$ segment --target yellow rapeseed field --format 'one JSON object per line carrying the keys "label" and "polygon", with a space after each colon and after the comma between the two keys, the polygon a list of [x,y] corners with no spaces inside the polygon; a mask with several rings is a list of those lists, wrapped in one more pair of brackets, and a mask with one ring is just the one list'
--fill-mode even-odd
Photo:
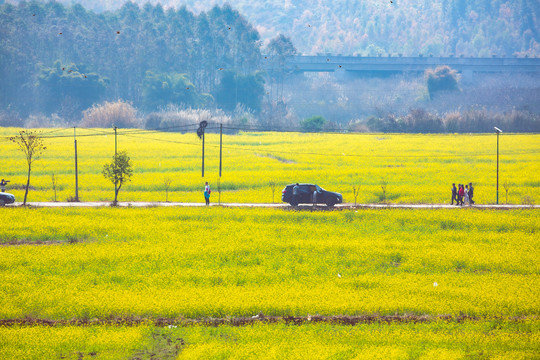
{"label": "yellow rapeseed field", "polygon": [[156,328],[152,326],[141,326],[136,328],[112,327],[38,327],[0,328],[0,359],[53,359],[62,357],[66,359],[138,359],[171,358],[178,352],[178,359],[378,359],[420,359],[424,360],[439,359],[533,359],[537,356],[539,339],[537,322],[517,320],[504,322],[499,320],[481,320],[450,323],[442,321],[431,323],[341,325],[307,324],[300,326],[291,326],[284,324],[256,325],[244,327],[221,326],[217,327],[202,327]]}
{"label": "yellow rapeseed field", "polygon": [[[314,182],[325,188],[343,193],[346,202],[354,202],[353,187],[360,186],[359,203],[381,202],[382,185],[386,185],[386,201],[397,203],[445,203],[450,201],[450,187],[452,183],[474,183],[477,203],[496,203],[496,136],[492,134],[457,135],[335,134],[267,133],[241,133],[223,136],[222,176],[220,180],[221,202],[272,202],[273,198],[269,183],[277,183],[274,201],[280,202],[280,192],[284,185],[295,182]],[[133,181],[125,185],[120,192],[120,201],[166,201],[164,180],[171,179],[171,185],[167,200],[175,202],[203,202],[202,191],[204,181],[209,181],[214,190],[212,200],[217,202],[219,171],[219,134],[206,134],[205,179],[201,175],[201,143],[194,131],[189,133],[164,133],[119,129],[117,141],[119,150],[126,150],[133,160],[134,172]],[[503,184],[508,183],[508,203],[518,204],[534,202],[540,198],[540,135],[503,134],[500,139],[500,203],[506,203],[506,194]],[[53,173],[58,179],[56,200],[63,201],[75,195],[74,152],[74,129],[58,130],[44,129],[46,150],[41,159],[34,164],[28,201],[49,201],[54,199],[51,177]],[[79,196],[84,201],[111,201],[114,197],[114,186],[102,177],[101,172],[104,164],[111,161],[116,146],[113,129],[77,129],[79,184]],[[2,177],[9,178],[12,182],[8,188],[21,202],[23,195],[22,187],[25,183],[27,168],[24,156],[6,137],[17,134],[19,129],[4,128],[0,130],[0,149],[4,164]]]}
{"label": "yellow rapeseed field", "polygon": [[467,315],[483,317],[537,315],[540,308],[539,266],[540,222],[537,210],[492,211],[472,210],[375,210],[316,212],[263,209],[215,208],[34,209],[14,208],[2,209],[2,220],[11,226],[0,228],[0,239],[8,243],[27,242],[22,245],[0,247],[0,319],[32,317],[50,319],[136,317],[184,317],[188,318],[265,315],[325,315],[392,314]]}
{"label": "yellow rapeseed field", "polygon": [[45,326],[27,327],[0,327],[0,359],[15,359],[19,360],[34,359],[111,359],[129,359],[135,349],[142,346],[146,341],[148,329],[144,327],[139,328],[95,326],[91,327],[49,327]]}
{"label": "yellow rapeseed field", "polygon": [[[540,252],[540,217],[537,208],[505,211],[476,209],[297,211],[289,209],[193,208],[42,208],[0,207],[0,321],[19,320],[19,326],[0,326],[0,359],[90,358],[103,359],[128,359],[157,357],[206,358],[296,359],[313,358],[450,359],[473,358],[535,359],[540,348]],[[386,186],[387,201],[398,203],[449,203],[451,183],[475,183],[477,203],[495,203],[495,135],[436,135],[247,133],[224,136],[221,202],[273,202],[269,182],[276,182],[275,202],[279,202],[283,185],[293,182],[312,182],[344,194],[345,201],[354,202],[353,187],[359,185],[358,203],[381,202],[381,184]],[[219,136],[206,134],[206,178],[201,178],[201,144],[195,134],[161,133],[119,130],[118,149],[129,151],[136,174],[120,193],[120,201],[165,201],[164,179],[171,179],[169,201],[202,202],[202,184],[208,180],[213,187],[212,202],[218,199]],[[539,199],[539,136],[505,134],[501,137],[500,202],[507,202],[503,184],[508,179],[508,203],[532,203]],[[49,201],[54,197],[50,175],[58,177],[57,199],[63,201],[74,195],[73,130],[46,130],[46,141],[47,151],[34,165],[28,201]],[[77,129],[79,160],[79,195],[83,201],[110,201],[114,198],[113,186],[102,177],[101,169],[114,155],[114,136],[110,129]],[[173,320],[264,316],[417,316],[426,323],[366,323],[355,325],[312,323],[296,326],[283,323],[235,327],[178,326],[161,328],[152,324],[162,317]],[[0,177],[12,180],[7,189],[21,202],[27,169],[23,155],[10,141],[0,141],[5,167]],[[64,323],[53,327],[24,325],[35,319],[57,320]],[[0,129],[0,136],[15,135],[19,129]],[[144,320],[139,326],[127,326],[132,319]],[[96,325],[72,326],[72,320]]]}

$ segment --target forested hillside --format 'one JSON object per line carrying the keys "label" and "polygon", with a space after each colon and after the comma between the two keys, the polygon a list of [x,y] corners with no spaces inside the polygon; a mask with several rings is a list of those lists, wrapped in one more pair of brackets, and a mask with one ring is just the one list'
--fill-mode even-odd
{"label": "forested hillside", "polygon": [[[312,54],[329,52],[334,53],[370,55],[385,54],[401,54],[414,56],[418,54],[480,56],[526,54],[530,56],[540,54],[540,5],[537,0],[392,0],[334,0],[330,1],[310,0],[213,0],[209,1],[189,0],[133,0],[141,6],[149,2],[153,4],[160,3],[165,7],[179,8],[185,6],[196,13],[209,10],[215,4],[229,3],[243,14],[257,28],[263,40],[268,40],[281,33],[291,37],[300,53]],[[99,12],[115,10],[121,6],[122,0],[60,0],[64,4],[80,3],[89,9]]]}
{"label": "forested hillside", "polygon": [[[232,7],[223,1],[164,0],[160,2],[141,0],[126,2],[99,0],[28,1],[0,0],[0,126],[43,126],[78,125],[88,127],[129,126],[172,127],[205,119],[267,128],[290,127],[313,129],[311,121],[317,122],[317,130],[331,130],[444,132],[489,130],[494,119],[516,131],[538,131],[540,127],[540,89],[537,75],[514,75],[492,74],[476,78],[473,83],[460,83],[460,74],[449,68],[454,86],[448,94],[434,96],[422,74],[404,74],[381,79],[375,74],[341,81],[331,74],[294,74],[283,71],[283,54],[324,52],[373,56],[399,55],[508,56],[540,56],[538,20],[540,8],[535,0],[502,1],[498,0],[376,1],[337,0],[330,2],[309,0],[287,1],[238,0]],[[263,71],[262,61],[275,61],[267,72]],[[266,58],[260,54],[279,55]]]}
{"label": "forested hillside", "polygon": [[[236,10],[228,6],[215,7],[206,12],[195,14],[185,8],[164,10],[160,5],[154,6],[148,4],[141,7],[129,2],[116,11],[100,14],[86,10],[82,5],[66,6],[59,3],[30,2],[14,6],[8,4],[0,5],[0,75],[2,79],[1,107],[15,109],[25,115],[31,112],[57,113],[66,118],[74,117],[94,103],[104,99],[123,99],[131,102],[137,107],[150,111],[169,104],[202,107],[211,103],[213,98],[223,98],[219,92],[231,93],[231,88],[216,87],[225,73],[234,80],[240,77],[252,76],[253,82],[246,81],[243,87],[253,84],[261,93],[262,79],[254,74],[260,57],[259,34]],[[223,107],[230,104],[216,104]]]}

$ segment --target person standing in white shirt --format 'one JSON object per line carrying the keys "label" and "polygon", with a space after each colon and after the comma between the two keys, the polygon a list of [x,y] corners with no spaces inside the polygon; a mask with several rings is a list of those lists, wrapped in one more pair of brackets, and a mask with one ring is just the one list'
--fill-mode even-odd
{"label": "person standing in white shirt", "polygon": [[210,203],[210,198],[211,190],[209,185],[207,181],[205,184],[204,195],[207,207]]}

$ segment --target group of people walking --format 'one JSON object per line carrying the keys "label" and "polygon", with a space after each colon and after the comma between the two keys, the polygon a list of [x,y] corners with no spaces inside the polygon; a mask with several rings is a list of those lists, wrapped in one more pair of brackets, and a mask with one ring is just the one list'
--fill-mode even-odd
{"label": "group of people walking", "polygon": [[454,201],[456,201],[456,206],[463,206],[465,202],[466,204],[471,205],[475,203],[473,199],[474,193],[474,189],[472,183],[467,184],[469,185],[458,184],[458,188],[454,182],[452,185],[452,197],[451,204],[454,205]]}

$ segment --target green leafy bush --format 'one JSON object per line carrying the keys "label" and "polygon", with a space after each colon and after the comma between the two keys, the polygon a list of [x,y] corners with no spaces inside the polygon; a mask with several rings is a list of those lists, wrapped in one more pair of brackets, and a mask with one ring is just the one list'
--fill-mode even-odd
{"label": "green leafy bush", "polygon": [[301,121],[300,124],[302,131],[307,132],[318,132],[322,131],[324,126],[327,122],[325,118],[321,116],[315,116],[308,118]]}

